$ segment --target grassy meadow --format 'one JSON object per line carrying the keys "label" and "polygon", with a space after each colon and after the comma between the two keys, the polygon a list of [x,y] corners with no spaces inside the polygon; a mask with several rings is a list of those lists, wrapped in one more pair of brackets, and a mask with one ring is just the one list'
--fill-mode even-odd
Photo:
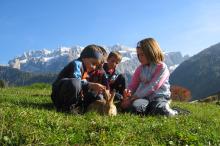
{"label": "grassy meadow", "polygon": [[35,85],[24,87],[13,87],[0,89],[0,145],[81,145],[174,145],[220,145],[220,105],[212,103],[185,103],[173,102],[171,106],[178,106],[191,111],[191,115],[180,115],[175,117],[153,116],[148,116],[144,117],[128,114],[119,114],[115,117],[101,116],[95,113],[87,113],[84,115],[72,115],[70,114],[57,112],[53,106],[50,98],[51,86],[44,84],[35,84]]}

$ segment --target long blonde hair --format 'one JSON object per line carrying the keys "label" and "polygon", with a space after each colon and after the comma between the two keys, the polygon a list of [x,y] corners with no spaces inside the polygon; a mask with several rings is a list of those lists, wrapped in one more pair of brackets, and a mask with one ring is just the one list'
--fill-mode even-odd
{"label": "long blonde hair", "polygon": [[137,43],[137,48],[141,49],[143,52],[145,56],[149,62],[150,63],[156,63],[156,64],[160,62],[163,62],[164,60],[164,56],[162,51],[159,45],[155,39],[151,38],[147,38],[142,40]]}

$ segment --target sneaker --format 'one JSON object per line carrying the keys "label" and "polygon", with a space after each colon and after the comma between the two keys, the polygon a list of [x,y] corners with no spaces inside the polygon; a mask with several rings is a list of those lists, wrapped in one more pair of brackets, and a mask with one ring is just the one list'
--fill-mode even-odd
{"label": "sneaker", "polygon": [[172,110],[176,111],[178,114],[179,115],[189,115],[190,113],[190,111],[185,109],[183,109],[179,107],[172,107]]}

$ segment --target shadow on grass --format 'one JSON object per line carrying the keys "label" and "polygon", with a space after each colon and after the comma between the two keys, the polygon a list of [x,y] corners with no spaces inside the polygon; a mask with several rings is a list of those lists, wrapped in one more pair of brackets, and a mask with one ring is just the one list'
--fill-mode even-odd
{"label": "shadow on grass", "polygon": [[54,103],[48,103],[50,102],[46,103],[41,103],[27,102],[15,102],[17,103],[12,103],[20,107],[27,108],[42,109],[51,110],[49,111],[53,110],[56,110],[53,104]]}
{"label": "shadow on grass", "polygon": [[78,113],[72,112],[69,110],[64,109],[60,110],[57,110],[52,102],[41,103],[29,102],[20,101],[18,102],[9,102],[12,103],[14,105],[15,105],[22,108],[29,108],[42,110],[55,111],[61,113],[73,115],[81,115],[85,113]]}

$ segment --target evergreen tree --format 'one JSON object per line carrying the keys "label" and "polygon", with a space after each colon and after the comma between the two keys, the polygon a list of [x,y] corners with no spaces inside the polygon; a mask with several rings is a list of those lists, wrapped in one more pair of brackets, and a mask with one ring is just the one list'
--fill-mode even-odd
{"label": "evergreen tree", "polygon": [[2,80],[0,80],[0,88],[4,88],[5,86],[5,82]]}

